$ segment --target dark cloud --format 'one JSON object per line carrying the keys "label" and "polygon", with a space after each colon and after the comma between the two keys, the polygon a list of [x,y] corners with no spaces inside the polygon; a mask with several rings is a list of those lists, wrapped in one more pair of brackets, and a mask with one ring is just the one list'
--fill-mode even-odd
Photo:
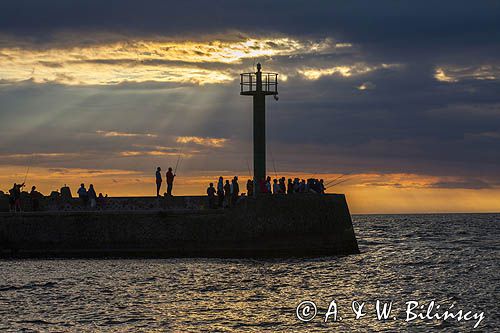
{"label": "dark cloud", "polygon": [[437,182],[430,185],[430,187],[434,188],[455,189],[488,189],[492,188],[492,186],[486,182],[483,181],[478,179],[471,179],[469,180],[459,181]]}
{"label": "dark cloud", "polygon": [[[208,35],[239,39],[247,35],[283,35],[313,40],[328,38],[355,45],[340,52],[265,58],[265,65],[281,73],[300,66],[320,68],[361,63],[371,66],[397,63],[399,67],[377,69],[363,74],[349,76],[327,75],[315,80],[308,80],[297,74],[280,83],[280,101],[268,100],[268,145],[282,170],[378,172],[410,172],[427,175],[464,177],[473,181],[437,182],[432,187],[447,188],[489,188],[480,176],[498,181],[500,154],[500,114],[499,79],[478,79],[473,77],[474,68],[486,64],[498,69],[500,49],[500,3],[496,1],[363,1],[259,1],[255,2],[217,1],[28,1],[19,0],[0,2],[0,30],[4,35],[0,45],[24,45],[31,48],[53,45],[91,45],[109,40],[147,39],[204,39]],[[239,96],[237,82],[203,86],[157,82],[137,83],[125,82],[115,86],[100,87],[96,86],[74,87],[51,84],[36,84],[29,80],[16,85],[7,85],[0,76],[1,154],[41,152],[83,153],[86,159],[60,158],[43,160],[46,166],[63,167],[67,166],[148,168],[152,157],[125,160],[112,154],[133,150],[146,151],[148,146],[175,146],[174,136],[224,137],[231,143],[223,149],[204,149],[186,164],[192,170],[246,168],[245,159],[251,155],[251,99]],[[456,83],[436,80],[436,67],[451,66],[469,69],[457,71],[462,77]],[[157,134],[159,138],[107,138],[94,134],[96,130]],[[215,62],[198,64],[199,68],[237,71],[250,64],[223,64]],[[87,60],[97,64],[121,64],[137,66],[137,59],[109,60]],[[153,66],[184,66],[184,61],[156,60],[145,62]],[[56,63],[42,63],[48,68],[61,66]],[[364,83],[371,89],[357,89]]]}

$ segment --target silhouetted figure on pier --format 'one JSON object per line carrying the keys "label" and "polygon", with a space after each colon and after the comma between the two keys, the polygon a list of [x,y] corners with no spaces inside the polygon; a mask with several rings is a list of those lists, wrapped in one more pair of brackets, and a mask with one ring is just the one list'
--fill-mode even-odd
{"label": "silhouetted figure on pier", "polygon": [[279,180],[275,179],[273,181],[273,194],[279,194],[280,192],[280,187],[278,183],[278,181]]}
{"label": "silhouetted figure on pier", "polygon": [[97,206],[97,195],[94,189],[94,188],[93,184],[89,184],[89,189],[87,193],[90,203],[90,207],[91,209],[95,209]]}
{"label": "silhouetted figure on pier", "polygon": [[14,183],[13,188],[9,190],[9,200],[11,211],[20,212],[21,210],[21,188],[25,186],[25,183],[19,184]]}
{"label": "silhouetted figure on pier", "polygon": [[39,200],[41,196],[42,196],[40,192],[36,191],[36,186],[32,186],[30,193],[31,204],[32,206],[32,211],[38,211],[39,209]]}
{"label": "silhouetted figure on pier", "polygon": [[271,178],[269,175],[266,179],[265,186],[265,192],[263,193],[267,193],[271,194],[272,193]]}
{"label": "silhouetted figure on pier", "polygon": [[231,204],[231,189],[232,187],[229,181],[230,180],[226,180],[226,182],[224,186],[225,200],[225,207],[229,207]]}
{"label": "silhouetted figure on pier", "polygon": [[285,177],[281,177],[279,181],[280,191],[280,193],[285,194],[286,192],[286,182],[285,184],[286,180]]}
{"label": "silhouetted figure on pier", "polygon": [[213,185],[213,183],[210,183],[208,188],[207,189],[208,201],[209,205],[208,205],[210,209],[212,209],[216,208],[215,203],[215,195],[216,191]]}
{"label": "silhouetted figure on pier", "polygon": [[267,193],[267,191],[266,180],[264,179],[260,179],[257,185],[258,185],[259,191],[259,193]]}
{"label": "silhouetted figure on pier", "polygon": [[320,194],[325,194],[325,190],[324,181],[325,180],[321,179],[320,178],[319,183]]}
{"label": "silhouetted figure on pier", "polygon": [[156,174],[156,187],[157,197],[161,196],[160,195],[160,192],[162,183],[161,168],[159,167],[157,167]]}
{"label": "silhouetted figure on pier", "polygon": [[218,205],[219,208],[222,208],[224,203],[224,196],[225,198],[224,192],[224,188],[223,177],[221,176],[218,181],[217,187]]}
{"label": "silhouetted figure on pier", "polygon": [[170,166],[166,174],[167,190],[167,194],[168,196],[172,196],[173,185],[174,179],[176,175],[172,172],[172,168]]}
{"label": "silhouetted figure on pier", "polygon": [[248,197],[253,197],[254,193],[254,183],[253,181],[249,179],[247,182],[246,189],[247,187],[247,193]]}
{"label": "silhouetted figure on pier", "polygon": [[239,195],[239,191],[238,177],[236,176],[234,176],[231,186],[231,205],[235,205],[237,203]]}
{"label": "silhouetted figure on pier", "polygon": [[83,182],[77,192],[78,195],[81,201],[82,207],[83,209],[87,208],[89,199],[87,191]]}
{"label": "silhouetted figure on pier", "polygon": [[302,179],[299,185],[299,193],[306,193],[307,191],[307,185],[305,180],[303,179]]}
{"label": "silhouetted figure on pier", "polygon": [[299,193],[300,189],[300,183],[299,178],[295,178],[293,184],[293,192],[295,193]]}
{"label": "silhouetted figure on pier", "polygon": [[99,193],[97,200],[97,205],[98,209],[104,210],[106,207],[106,202],[105,198],[102,193]]}
{"label": "silhouetted figure on pier", "polygon": [[294,186],[291,178],[288,179],[287,188],[287,194],[289,194],[293,193],[293,188]]}

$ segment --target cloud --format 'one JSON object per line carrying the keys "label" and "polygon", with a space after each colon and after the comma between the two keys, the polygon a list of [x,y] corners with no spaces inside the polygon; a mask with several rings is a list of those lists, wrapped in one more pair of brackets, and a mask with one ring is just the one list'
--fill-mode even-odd
{"label": "cloud", "polygon": [[442,181],[430,184],[429,188],[430,187],[434,188],[455,189],[472,189],[476,190],[481,189],[490,189],[493,187],[486,182],[478,179],[468,179],[470,180],[452,181]]}
{"label": "cloud", "polygon": [[439,81],[443,82],[454,83],[464,80],[496,80],[500,79],[500,65],[490,64],[478,66],[470,66],[462,67],[450,65],[451,66],[436,67],[434,77]]}
{"label": "cloud", "polygon": [[391,64],[369,65],[361,63],[357,63],[350,65],[338,66],[327,68],[315,68],[299,69],[298,73],[302,75],[306,78],[310,80],[316,80],[324,76],[338,75],[342,77],[348,77],[360,75],[368,73],[376,70],[383,69],[387,69],[400,67],[400,64]]}
{"label": "cloud", "polygon": [[[68,41],[64,35],[60,39],[46,44],[41,49],[38,44],[25,42],[18,46],[0,47],[0,78],[8,82],[18,82],[29,80],[38,83],[56,83],[68,85],[114,85],[126,82],[171,82],[200,84],[232,82],[241,69],[231,67],[248,59],[314,54],[335,53],[350,47],[349,43],[337,43],[328,38],[317,40],[292,38],[288,36],[264,37],[259,38],[239,36],[235,39],[224,40],[220,39],[182,40],[170,40],[166,37],[159,37],[155,40],[147,39],[135,40],[119,39],[115,41],[100,41],[97,37],[93,44],[75,45],[73,40]],[[114,38],[127,38],[121,35]]]}
{"label": "cloud", "polygon": [[356,87],[360,90],[372,90],[376,88],[376,85],[373,83],[369,81],[365,82],[363,82],[360,86]]}
{"label": "cloud", "polygon": [[105,137],[139,137],[154,138],[158,137],[158,135],[149,133],[130,133],[114,131],[109,131],[98,130],[96,133]]}
{"label": "cloud", "polygon": [[214,147],[218,148],[222,147],[227,143],[228,139],[224,138],[216,138],[204,137],[188,136],[185,136],[181,137],[177,137],[176,142],[181,143],[196,143],[194,144],[210,147]]}

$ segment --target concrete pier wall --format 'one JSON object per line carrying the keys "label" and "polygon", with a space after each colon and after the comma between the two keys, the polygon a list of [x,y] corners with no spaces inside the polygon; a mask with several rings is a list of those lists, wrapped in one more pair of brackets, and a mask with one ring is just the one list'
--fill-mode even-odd
{"label": "concrete pier wall", "polygon": [[[145,202],[160,205],[147,209],[84,211],[73,210],[12,213],[0,213],[0,256],[5,257],[235,257],[271,257],[320,256],[359,253],[358,247],[346,201],[344,195],[304,195],[272,196],[257,199],[243,198],[235,208],[221,210],[202,209],[206,198],[200,197],[178,197],[177,204],[158,201],[154,198],[128,198],[130,207],[141,207]],[[135,199],[135,205],[130,205]]]}

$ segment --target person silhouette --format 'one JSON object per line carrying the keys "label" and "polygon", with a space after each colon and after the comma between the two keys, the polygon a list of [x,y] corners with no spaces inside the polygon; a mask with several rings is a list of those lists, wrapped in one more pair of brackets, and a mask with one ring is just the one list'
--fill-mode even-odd
{"label": "person silhouette", "polygon": [[238,177],[236,176],[235,175],[232,181],[232,190],[231,197],[232,195],[231,202],[232,200],[232,205],[234,205],[237,203],[239,195],[239,190]]}
{"label": "person silhouette", "polygon": [[224,192],[224,186],[223,177],[221,176],[218,181],[217,188],[218,203],[218,207],[222,208],[223,207],[224,197],[225,197]]}
{"label": "person silhouette", "polygon": [[173,185],[174,179],[176,175],[172,172],[172,168],[170,166],[166,174],[167,190],[167,194],[168,196],[172,196]]}
{"label": "person silhouette", "polygon": [[160,195],[160,192],[162,183],[161,168],[159,167],[157,167],[156,174],[156,187],[157,197],[161,196]]}
{"label": "person silhouette", "polygon": [[97,195],[94,188],[93,184],[90,184],[89,187],[87,194],[90,202],[90,205],[91,209],[95,209],[97,205]]}
{"label": "person silhouette", "polygon": [[215,205],[215,194],[216,190],[213,185],[213,183],[210,183],[208,189],[207,187],[207,192],[209,204],[209,208],[214,209],[212,208],[216,208]]}
{"label": "person silhouette", "polygon": [[77,192],[81,201],[82,207],[83,208],[85,209],[88,205],[88,199],[89,201],[88,193],[86,189],[84,184],[82,183],[80,187]]}

